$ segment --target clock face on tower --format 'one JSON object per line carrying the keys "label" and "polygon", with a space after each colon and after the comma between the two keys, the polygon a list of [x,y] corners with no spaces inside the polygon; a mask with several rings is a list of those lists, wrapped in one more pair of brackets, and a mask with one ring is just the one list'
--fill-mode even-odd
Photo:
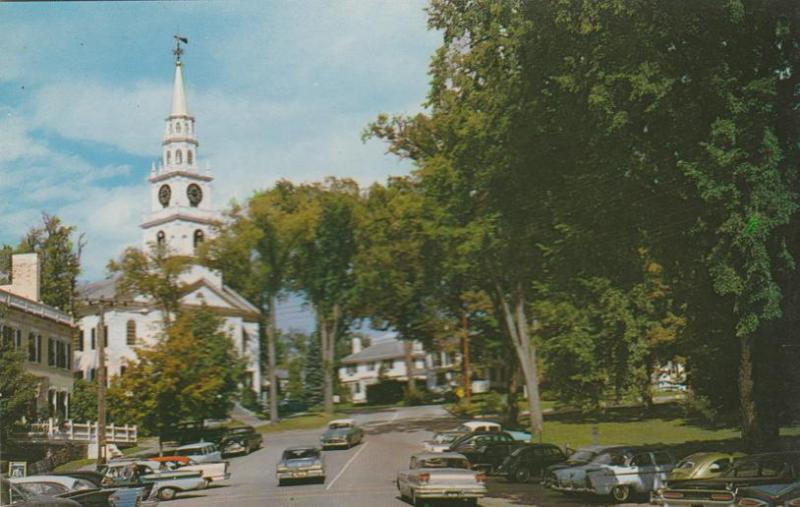
{"label": "clock face on tower", "polygon": [[164,207],[168,207],[171,197],[171,190],[169,186],[165,184],[161,186],[158,193],[158,197],[160,204]]}
{"label": "clock face on tower", "polygon": [[192,207],[197,207],[202,200],[203,196],[202,190],[199,185],[195,184],[190,184],[187,189],[187,196]]}

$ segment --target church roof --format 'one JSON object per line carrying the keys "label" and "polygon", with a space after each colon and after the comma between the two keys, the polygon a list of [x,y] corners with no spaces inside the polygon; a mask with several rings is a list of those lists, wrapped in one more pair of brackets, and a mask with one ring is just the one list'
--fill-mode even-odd
{"label": "church roof", "polygon": [[175,78],[174,83],[171,109],[170,116],[187,116],[188,112],[186,102],[182,71],[182,63],[177,60],[176,65]]}

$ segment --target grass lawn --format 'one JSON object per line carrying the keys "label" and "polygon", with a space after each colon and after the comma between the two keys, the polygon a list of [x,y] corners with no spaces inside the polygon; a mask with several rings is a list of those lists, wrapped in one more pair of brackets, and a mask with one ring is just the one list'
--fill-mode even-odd
{"label": "grass lawn", "polygon": [[347,414],[341,413],[336,413],[329,415],[322,413],[310,413],[286,418],[275,424],[267,424],[255,427],[259,433],[269,433],[292,430],[298,430],[322,428],[330,421],[335,419],[347,417]]}

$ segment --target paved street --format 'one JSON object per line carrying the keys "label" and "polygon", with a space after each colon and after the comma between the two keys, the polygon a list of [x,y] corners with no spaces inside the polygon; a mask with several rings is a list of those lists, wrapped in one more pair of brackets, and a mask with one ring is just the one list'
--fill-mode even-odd
{"label": "paved street", "polygon": [[[200,492],[183,494],[168,504],[174,507],[194,507],[223,505],[247,507],[275,506],[376,507],[409,506],[400,499],[394,483],[396,472],[406,466],[410,455],[421,448],[420,443],[436,431],[452,427],[455,422],[440,406],[393,409],[389,411],[361,414],[354,416],[367,432],[364,443],[348,450],[325,451],[327,478],[325,484],[309,483],[278,487],[274,474],[276,464],[283,449],[289,446],[305,444],[317,444],[321,430],[287,432],[267,435],[262,449],[248,456],[231,458],[232,479],[225,485],[210,488]],[[587,505],[586,501],[567,497],[532,484],[520,485],[491,480],[489,487],[492,497],[481,501],[481,506],[522,505],[538,505],[544,507]]]}

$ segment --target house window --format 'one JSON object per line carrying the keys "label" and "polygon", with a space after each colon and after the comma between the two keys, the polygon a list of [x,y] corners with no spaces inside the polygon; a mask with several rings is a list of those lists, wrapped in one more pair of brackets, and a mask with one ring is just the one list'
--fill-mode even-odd
{"label": "house window", "polygon": [[127,370],[127,366],[123,365],[120,368],[119,374],[120,376],[124,376]]}
{"label": "house window", "polygon": [[359,383],[355,383],[354,386],[354,393],[356,394],[360,394],[361,392],[361,384]]}
{"label": "house window", "polygon": [[15,338],[14,342],[15,346],[15,350],[20,350],[22,347],[22,330],[20,329],[16,329],[15,332]]}
{"label": "house window", "polygon": [[91,368],[88,373],[88,380],[90,381],[94,381],[96,377],[96,370],[95,368]]}
{"label": "house window", "polygon": [[31,362],[37,362],[37,350],[36,335],[32,332],[30,332],[28,338],[28,360]]}
{"label": "house window", "polygon": [[55,366],[59,368],[66,368],[66,363],[65,350],[64,343],[59,340],[55,340]]}
{"label": "house window", "polygon": [[79,328],[77,334],[75,342],[75,347],[76,351],[83,351],[84,349],[84,332],[83,328]]}
{"label": "house window", "polygon": [[103,347],[104,349],[108,347],[109,338],[108,327],[107,325],[104,325],[103,330]]}
{"label": "house window", "polygon": [[72,370],[72,348],[71,344],[66,344],[65,348],[66,352],[66,369],[71,370]]}
{"label": "house window", "polygon": [[420,359],[416,359],[414,363],[414,367],[417,369],[424,369],[424,361]]}
{"label": "house window", "polygon": [[51,338],[48,338],[48,352],[47,356],[48,358],[47,365],[52,367],[56,365],[56,357],[55,344],[55,340]]}
{"label": "house window", "polygon": [[193,240],[195,252],[196,252],[198,248],[204,241],[204,233],[203,231],[198,229],[194,233],[194,238]]}
{"label": "house window", "polygon": [[94,350],[96,349],[96,328],[93,327],[91,330],[91,349]]}
{"label": "house window", "polygon": [[350,365],[346,367],[346,371],[347,375],[353,376],[354,375],[357,373],[357,366],[353,365]]}
{"label": "house window", "polygon": [[126,326],[126,344],[130,346],[135,345],[136,341],[136,324],[134,320],[128,320]]}
{"label": "house window", "polygon": [[393,366],[394,363],[393,360],[384,360],[382,364],[382,368],[385,370],[391,370]]}
{"label": "house window", "polygon": [[42,360],[42,353],[43,343],[42,336],[37,334],[36,339],[36,362],[41,364]]}

